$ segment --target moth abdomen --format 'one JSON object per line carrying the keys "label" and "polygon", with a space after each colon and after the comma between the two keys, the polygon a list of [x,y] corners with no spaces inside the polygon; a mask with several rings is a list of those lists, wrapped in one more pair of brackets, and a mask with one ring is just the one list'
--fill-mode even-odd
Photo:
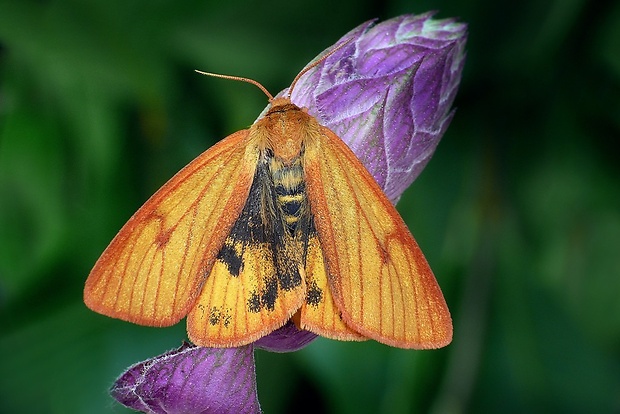
{"label": "moth abdomen", "polygon": [[280,210],[281,216],[284,222],[290,231],[294,234],[297,223],[308,214],[307,207],[307,198],[302,166],[300,157],[295,160],[290,166],[274,160],[270,165],[270,168],[273,181],[276,208]]}

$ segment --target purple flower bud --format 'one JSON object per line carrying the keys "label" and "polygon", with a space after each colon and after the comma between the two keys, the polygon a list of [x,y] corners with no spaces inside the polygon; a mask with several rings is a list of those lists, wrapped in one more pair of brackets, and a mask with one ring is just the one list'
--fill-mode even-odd
{"label": "purple flower bud", "polygon": [[260,413],[256,390],[255,369],[252,345],[236,348],[200,348],[186,343],[179,348],[168,352],[162,355],[134,365],[119,377],[111,389],[111,395],[117,400],[127,407],[147,413],[158,414],[219,414]]}
{"label": "purple flower bud", "polygon": [[295,325],[295,324],[289,321],[287,324],[255,342],[254,345],[258,348],[273,352],[290,352],[298,350],[304,347],[317,338],[317,335],[305,330],[299,330]]}
{"label": "purple flower bud", "polygon": [[395,202],[425,167],[452,118],[451,107],[460,81],[464,60],[464,48],[466,40],[466,25],[452,19],[432,20],[433,12],[420,15],[404,15],[375,25],[371,22],[364,23],[340,39],[336,44],[348,43],[302,77],[292,92],[291,100],[299,106],[307,107],[310,113],[344,140],[374,177],[390,199]]}

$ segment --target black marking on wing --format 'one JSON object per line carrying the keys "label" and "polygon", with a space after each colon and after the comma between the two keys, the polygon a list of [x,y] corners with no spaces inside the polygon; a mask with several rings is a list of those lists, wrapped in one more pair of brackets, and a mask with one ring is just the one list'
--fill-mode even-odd
{"label": "black marking on wing", "polygon": [[258,167],[255,174],[246,203],[239,217],[235,222],[231,230],[218,254],[216,259],[224,263],[232,276],[238,277],[243,268],[243,254],[247,247],[251,245],[258,245],[274,239],[273,231],[273,227],[266,216],[263,206],[263,193],[264,183],[268,178],[267,174],[268,172],[263,163],[259,163]]}
{"label": "black marking on wing", "polygon": [[261,302],[261,298],[259,294],[257,292],[253,291],[250,295],[249,299],[248,300],[248,308],[249,312],[256,313],[260,312],[260,311],[262,307]]}
{"label": "black marking on wing", "polygon": [[258,292],[256,291],[252,291],[247,302],[249,311],[255,313],[260,312],[262,308],[272,311],[275,309],[275,305],[278,295],[280,289],[286,290],[279,283],[279,279],[275,276],[271,277],[268,277],[265,282],[265,287]]}
{"label": "black marking on wing", "polygon": [[214,326],[218,324],[219,324],[221,317],[221,313],[218,307],[212,307],[209,314],[209,323]]}
{"label": "black marking on wing", "polygon": [[220,323],[224,325],[224,327],[228,327],[232,319],[231,316],[231,309],[227,308],[224,312],[220,307],[214,307],[210,308],[209,315],[209,323],[213,326],[220,324]]}
{"label": "black marking on wing", "polygon": [[315,281],[311,281],[308,285],[306,295],[306,304],[317,307],[322,301],[323,299],[323,290],[317,285]]}
{"label": "black marking on wing", "polygon": [[243,265],[242,258],[239,253],[235,250],[235,246],[229,238],[227,238],[218,255],[217,259],[221,261],[227,265],[227,268],[231,275],[235,276],[239,276],[241,270]]}
{"label": "black marking on wing", "polygon": [[271,277],[267,279],[265,288],[261,291],[261,305],[268,310],[273,311],[275,307],[275,303],[278,296],[278,279],[275,277]]}

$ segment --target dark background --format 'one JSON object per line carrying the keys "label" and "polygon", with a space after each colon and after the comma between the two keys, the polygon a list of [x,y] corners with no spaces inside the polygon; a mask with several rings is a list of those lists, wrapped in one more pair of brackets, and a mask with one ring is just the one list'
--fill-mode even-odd
{"label": "dark background", "polygon": [[179,345],[185,335],[183,323],[168,329],[145,328],[100,316],[86,309],[81,300],[83,284],[95,260],[128,217],[171,175],[217,140],[252,123],[267,102],[262,93],[249,85],[198,76],[194,68],[259,79],[273,94],[286,87],[303,65],[349,30],[368,19],[439,10],[438,18],[456,17],[469,24],[468,56],[454,119],[429,166],[405,194],[398,206],[436,273],[454,317],[455,335],[452,345],[439,351],[403,351],[372,343],[343,343],[322,339],[294,354],[257,353],[259,398],[266,414],[295,412],[305,407],[328,413],[480,413],[620,413],[620,201],[618,140],[620,136],[620,2],[564,0],[548,1],[358,1],[130,1],[122,0],[0,1],[0,413],[126,413],[107,394],[107,389],[126,366]]}

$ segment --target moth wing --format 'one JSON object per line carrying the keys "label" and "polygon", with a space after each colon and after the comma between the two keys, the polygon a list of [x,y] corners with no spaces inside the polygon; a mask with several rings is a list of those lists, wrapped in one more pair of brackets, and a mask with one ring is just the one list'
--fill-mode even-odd
{"label": "moth wing", "polygon": [[342,319],[347,326],[360,334],[392,346],[404,348],[435,348],[447,345],[452,339],[452,322],[445,300],[433,274],[425,258],[401,217],[373,178],[343,141],[327,128],[322,127],[319,133],[307,140],[304,162],[304,171],[310,205],[327,267],[329,285],[336,307],[340,310]]}
{"label": "moth wing", "polygon": [[241,213],[235,222],[226,239],[196,303],[188,315],[188,333],[191,340],[198,345],[212,347],[240,346],[252,342],[285,324],[302,305],[306,289],[302,262],[303,242],[289,235],[283,225],[282,211],[276,206],[275,189],[266,163],[261,161],[257,167],[253,182]]}
{"label": "moth wing", "polygon": [[303,282],[289,289],[282,289],[277,279],[277,271],[268,245],[247,245],[240,257],[243,264],[237,275],[232,274],[226,263],[218,259],[209,275],[198,299],[187,318],[189,336],[192,342],[200,346],[209,347],[234,347],[248,344],[284,325],[301,305],[305,289]]}
{"label": "moth wing", "polygon": [[85,284],[84,300],[89,308],[105,315],[144,325],[155,326],[166,326],[174,324],[184,317],[193,305],[229,230],[239,214],[247,197],[258,159],[258,151],[247,150],[248,130],[243,130],[229,136],[198,156],[160,188],[124,225],[97,261]]}
{"label": "moth wing", "polygon": [[354,340],[359,341],[368,339],[347,326],[341,317],[341,313],[335,303],[329,284],[324,255],[320,244],[318,235],[314,233],[308,241],[306,263],[306,297],[299,314],[299,327],[325,337],[337,340]]}

